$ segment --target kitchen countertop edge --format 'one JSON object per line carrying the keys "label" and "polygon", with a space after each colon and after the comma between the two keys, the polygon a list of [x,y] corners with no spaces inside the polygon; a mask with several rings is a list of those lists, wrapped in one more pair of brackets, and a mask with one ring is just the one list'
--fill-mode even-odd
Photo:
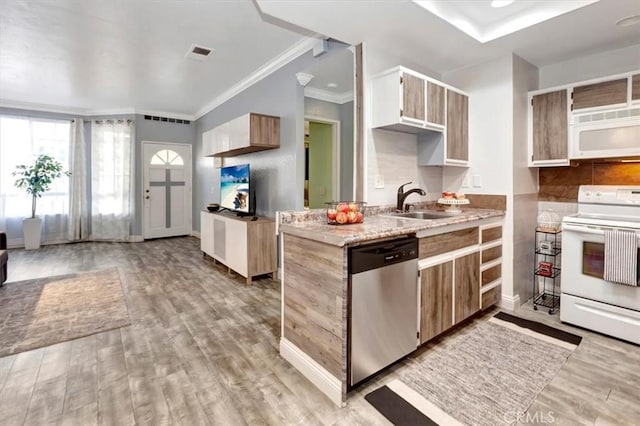
{"label": "kitchen countertop edge", "polygon": [[288,234],[340,247],[355,245],[363,242],[418,233],[422,231],[477,221],[490,218],[496,218],[504,216],[505,212],[501,210],[479,209],[464,210],[462,214],[443,219],[430,220],[408,219],[398,218],[383,214],[366,218],[363,224],[339,225],[329,225],[322,221],[305,222],[279,225],[279,231]]}

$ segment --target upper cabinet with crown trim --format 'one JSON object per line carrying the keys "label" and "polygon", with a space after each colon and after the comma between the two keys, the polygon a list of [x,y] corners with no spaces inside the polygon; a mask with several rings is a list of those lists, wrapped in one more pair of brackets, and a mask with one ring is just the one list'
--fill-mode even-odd
{"label": "upper cabinet with crown trim", "polygon": [[445,165],[468,166],[468,94],[446,84],[401,66],[398,66],[384,72],[373,78],[371,83],[372,117],[371,128],[388,130],[418,135],[418,165],[431,165],[440,166]]}

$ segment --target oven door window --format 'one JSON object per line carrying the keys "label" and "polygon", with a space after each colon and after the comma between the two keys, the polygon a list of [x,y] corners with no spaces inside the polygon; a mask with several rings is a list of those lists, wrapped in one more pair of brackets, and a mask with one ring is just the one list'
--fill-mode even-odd
{"label": "oven door window", "polygon": [[602,279],[604,275],[604,243],[583,242],[582,263],[582,273],[589,276],[597,277]]}
{"label": "oven door window", "polygon": [[[586,275],[598,278],[603,279],[604,275],[604,243],[587,242],[583,242],[582,263],[582,273]],[[640,277],[640,262],[638,262],[638,275],[636,276]],[[640,248],[638,251],[638,259],[640,259]]]}

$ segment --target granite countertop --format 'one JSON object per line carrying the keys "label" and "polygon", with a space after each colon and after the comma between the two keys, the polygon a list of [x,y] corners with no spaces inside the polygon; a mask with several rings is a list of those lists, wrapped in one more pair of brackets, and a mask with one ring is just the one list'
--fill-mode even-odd
{"label": "granite countertop", "polygon": [[463,210],[461,214],[452,215],[441,219],[425,220],[392,217],[385,214],[381,214],[374,216],[366,216],[364,223],[345,225],[329,225],[324,221],[308,221],[295,223],[279,224],[279,231],[293,235],[338,246],[340,247],[378,239],[417,233],[421,231],[442,227],[481,220],[487,218],[504,216],[505,212],[501,210],[481,209],[473,209],[469,208]]}

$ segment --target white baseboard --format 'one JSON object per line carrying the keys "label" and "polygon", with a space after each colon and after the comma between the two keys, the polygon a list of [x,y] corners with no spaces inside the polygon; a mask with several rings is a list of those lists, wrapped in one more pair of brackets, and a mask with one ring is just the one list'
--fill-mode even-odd
{"label": "white baseboard", "polygon": [[144,237],[141,235],[130,235],[128,238],[128,242],[142,242],[144,241]]}
{"label": "white baseboard", "polygon": [[515,311],[521,304],[519,295],[516,295],[512,297],[503,294],[500,302],[499,305],[502,309],[510,310],[511,311]]}
{"label": "white baseboard", "polygon": [[195,237],[201,239],[201,235],[199,231],[193,230],[192,230],[190,235]]}
{"label": "white baseboard", "polygon": [[280,355],[297,369],[331,400],[335,404],[339,407],[345,406],[342,396],[342,382],[334,376],[291,342],[283,337],[280,340]]}

